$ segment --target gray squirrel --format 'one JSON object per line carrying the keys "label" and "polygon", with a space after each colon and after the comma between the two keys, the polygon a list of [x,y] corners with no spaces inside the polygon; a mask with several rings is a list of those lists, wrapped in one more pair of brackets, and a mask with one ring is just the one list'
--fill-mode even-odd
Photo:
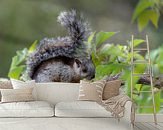
{"label": "gray squirrel", "polygon": [[80,82],[81,79],[85,78],[89,80],[91,80],[95,75],[95,67],[91,57],[87,51],[86,52],[87,48],[84,43],[87,39],[90,32],[90,30],[88,24],[84,19],[82,15],[77,13],[75,10],[73,10],[66,12],[61,12],[59,16],[58,17],[58,22],[68,30],[69,36],[65,37],[50,38],[46,38],[42,39],[34,52],[30,54],[27,60],[27,73],[30,78],[36,80],[36,82]]}

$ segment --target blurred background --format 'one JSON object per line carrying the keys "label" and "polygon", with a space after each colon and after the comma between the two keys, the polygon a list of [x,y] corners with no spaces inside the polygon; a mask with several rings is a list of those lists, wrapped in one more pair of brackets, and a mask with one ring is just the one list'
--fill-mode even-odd
{"label": "blurred background", "polygon": [[11,62],[12,58],[15,54],[16,50],[19,50],[25,47],[29,47],[35,40],[40,40],[46,37],[51,37],[64,36],[67,32],[57,23],[56,19],[59,13],[64,10],[75,9],[83,13],[90,23],[91,27],[92,27],[92,31],[120,31],[116,37],[111,38],[109,42],[117,44],[126,44],[126,41],[131,39],[132,34],[139,38],[144,38],[146,33],[149,35],[150,43],[150,48],[153,49],[160,47],[163,43],[163,17],[160,17],[157,30],[151,23],[144,29],[140,32],[138,29],[138,22],[132,22],[133,13],[139,1],[137,0],[101,0],[103,1],[97,0],[77,0],[79,1],[73,0],[1,0],[0,3],[0,77],[7,77]]}

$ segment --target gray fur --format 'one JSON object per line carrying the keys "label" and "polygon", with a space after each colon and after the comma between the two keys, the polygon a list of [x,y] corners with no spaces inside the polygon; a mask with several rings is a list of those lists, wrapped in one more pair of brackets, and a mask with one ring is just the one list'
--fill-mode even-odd
{"label": "gray fur", "polygon": [[[90,30],[88,26],[87,21],[86,23],[81,15],[77,15],[76,11],[72,10],[73,11],[66,12],[62,12],[58,17],[58,22],[68,30],[69,35],[68,37],[48,38],[44,38],[44,39],[40,41],[40,43],[37,48],[36,51],[29,55],[28,59],[27,60],[27,70],[28,74],[31,79],[36,79],[37,82],[52,82],[50,81],[59,82],[78,82],[83,78],[91,79],[94,77],[95,73],[95,68],[91,58],[90,57],[86,51],[87,50],[85,45],[84,42],[86,40]],[[66,63],[67,59],[68,60],[72,61],[68,64]],[[80,60],[80,65],[76,61],[77,58],[79,62]],[[78,65],[78,67],[74,66]]]}
{"label": "gray fur", "polygon": [[37,71],[35,73],[33,77],[36,81],[37,82],[79,82],[80,80],[80,74],[81,72],[80,65],[79,65],[74,61],[72,60],[74,59],[67,59],[69,60],[68,62],[70,63],[64,63],[64,62],[62,58],[57,58],[59,59],[51,59],[42,63],[39,67]]}

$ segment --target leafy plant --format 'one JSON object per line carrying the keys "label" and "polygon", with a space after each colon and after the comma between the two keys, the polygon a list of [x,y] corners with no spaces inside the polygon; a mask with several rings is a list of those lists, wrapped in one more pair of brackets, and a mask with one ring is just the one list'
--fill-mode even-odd
{"label": "leafy plant", "polygon": [[[159,77],[162,73],[163,75],[163,59],[162,61],[163,57],[163,46],[160,46],[160,47],[156,49],[151,51],[150,54],[151,61],[153,65],[153,73],[155,77]],[[147,55],[146,56],[147,58]]]}
{"label": "leafy plant", "polygon": [[[107,40],[116,34],[116,32],[101,32],[97,33],[94,33],[88,38],[87,45],[89,45],[90,50],[87,51],[92,52],[92,56],[93,62],[94,62],[96,67],[96,71],[95,80],[98,80],[106,77],[111,75],[115,75],[119,73],[121,73],[121,77],[120,77],[125,83],[124,89],[125,89],[127,94],[130,96],[131,84],[131,79],[130,81],[131,73],[131,65],[130,65],[132,53],[131,52],[131,43],[129,40],[126,47],[126,45],[114,44],[107,43]],[[151,104],[152,106],[152,100],[149,95],[150,94],[144,93],[140,94],[140,91],[148,91],[150,90],[150,86],[145,85],[137,84],[139,77],[134,77],[134,87],[135,85],[134,92],[134,99],[137,104],[137,105],[141,105],[146,104],[146,105]],[[153,65],[161,66],[158,68],[163,70],[162,68],[162,61],[160,58],[163,56],[158,54],[163,54],[162,50],[158,49],[151,52],[151,57]],[[139,65],[135,65],[134,73],[144,73],[146,70],[146,65],[144,64],[137,64]],[[158,112],[160,109],[160,91],[156,91],[155,94],[155,98],[157,106],[156,109]],[[135,60],[144,60],[148,57],[146,57],[138,52],[140,51],[136,51],[135,53],[134,51],[134,56]],[[134,47],[138,46],[144,42],[144,40],[140,39],[135,39],[134,42]],[[152,112],[152,109],[143,109],[141,108],[137,110],[139,111],[137,112],[141,113],[145,112],[150,113]]]}
{"label": "leafy plant", "polygon": [[[130,51],[131,47],[131,43],[129,42],[128,41],[128,46],[124,45],[116,44],[118,45],[107,43],[105,42],[117,33],[118,32],[100,32],[98,33],[93,33],[88,39],[87,43],[90,47],[90,42],[92,45],[88,51],[92,53],[92,57],[94,64],[95,62],[96,70],[96,79],[99,79],[109,75],[113,75],[118,73],[125,72],[124,70],[125,70],[130,67],[131,55],[132,55]],[[140,44],[144,42],[144,40],[140,39],[135,39],[134,42],[134,46],[138,46]],[[142,55],[137,52],[134,53],[135,57],[139,60],[143,60],[144,58]],[[144,71],[144,69],[141,69],[145,67],[141,66],[141,68],[140,67],[136,67],[139,69],[134,71]],[[94,37],[94,38],[91,37],[95,36]]]}
{"label": "leafy plant", "polygon": [[28,52],[27,48],[22,49],[24,50],[18,51],[16,53],[16,57],[15,55],[12,59],[12,61],[8,75],[10,78],[19,79],[20,75],[21,77],[22,72],[25,68],[25,64],[24,63],[27,56]]}
{"label": "leafy plant", "polygon": [[156,28],[158,27],[158,23],[160,16],[161,9],[163,6],[163,1],[161,0],[139,0],[138,4],[137,5],[133,14],[132,20],[133,22],[137,20],[139,31],[142,31],[149,23],[150,21]]}
{"label": "leafy plant", "polygon": [[9,70],[8,77],[11,78],[17,79],[28,80],[28,77],[26,73],[26,63],[25,65],[26,59],[29,53],[33,52],[36,48],[38,41],[37,43],[37,39],[30,47],[29,49],[25,48],[22,50],[17,51],[16,54],[12,59],[11,65]]}

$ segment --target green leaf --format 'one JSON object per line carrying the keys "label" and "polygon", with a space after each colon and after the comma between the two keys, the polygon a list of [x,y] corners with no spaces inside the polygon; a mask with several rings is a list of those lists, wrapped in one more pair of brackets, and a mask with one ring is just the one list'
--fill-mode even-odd
{"label": "green leaf", "polygon": [[10,78],[19,79],[20,76],[22,72],[25,68],[25,67],[26,66],[22,65],[18,67],[16,67],[11,69],[8,75]]}
{"label": "green leaf", "polygon": [[142,86],[141,84],[137,84],[136,83],[135,88],[137,91],[138,92],[141,90]]}
{"label": "green leaf", "polygon": [[157,28],[158,26],[158,21],[160,16],[159,12],[158,12],[154,10],[151,10],[149,11],[150,15],[150,19],[153,25]]}
{"label": "green leaf", "polygon": [[161,94],[160,96],[161,92],[160,90],[159,92],[155,93],[155,98],[156,108],[156,112],[160,111],[161,105]]}
{"label": "green leaf", "polygon": [[112,55],[117,56],[125,57],[125,55],[118,46],[116,46],[112,44],[105,44],[101,49],[99,53],[101,55],[110,56],[108,55],[114,56]]}
{"label": "green leaf", "polygon": [[157,28],[158,27],[158,23],[159,17],[160,16],[158,12],[152,9],[148,10],[150,9],[144,11],[139,15],[138,19],[138,23],[139,31],[141,31],[148,25],[149,21],[151,21],[153,25]]}
{"label": "green leaf", "polygon": [[38,40],[35,40],[30,47],[28,51],[30,53],[31,53],[36,50],[36,48],[38,44]]}
{"label": "green leaf", "polygon": [[[163,48],[161,49],[160,47],[159,52],[159,56],[158,56],[156,61],[159,66],[162,67],[163,67],[163,59],[162,61],[163,57]],[[161,68],[160,67],[160,69],[161,69]],[[163,70],[162,69],[162,71],[163,71]]]}
{"label": "green leaf", "polygon": [[100,46],[100,45],[106,41],[111,37],[117,33],[118,32],[104,32],[102,31],[96,34],[96,47]]}
{"label": "green leaf", "polygon": [[14,67],[18,65],[24,61],[28,53],[28,51],[25,47],[23,50],[19,51],[16,52],[17,55],[12,58],[11,68],[12,67]]}
{"label": "green leaf", "polygon": [[134,47],[138,46],[139,45],[145,41],[141,39],[135,39],[134,42]]}
{"label": "green leaf", "polygon": [[138,20],[138,28],[140,32],[148,25],[150,18],[150,12],[147,10],[143,12],[139,15]]}
{"label": "green leaf", "polygon": [[150,7],[153,7],[155,3],[154,1],[150,0],[139,0],[139,3],[137,5],[132,18],[132,22],[136,20],[142,12],[145,12],[143,11]]}
{"label": "green leaf", "polygon": [[161,67],[157,64],[155,64],[152,66],[152,70],[155,77],[158,77],[160,74],[162,69],[158,69]]}
{"label": "green leaf", "polygon": [[102,61],[100,61],[98,57],[95,53],[94,51],[91,56],[92,56],[92,60],[95,65],[96,66],[100,65]]}
{"label": "green leaf", "polygon": [[96,53],[96,46],[94,42],[95,33],[97,32],[93,32],[88,38],[87,42],[85,42],[87,47],[87,51],[89,54],[94,53]]}
{"label": "green leaf", "polygon": [[140,54],[135,52],[134,54],[134,58],[137,60],[144,60],[144,57]]}
{"label": "green leaf", "polygon": [[99,79],[99,77],[104,78],[102,77],[107,76],[111,74],[115,75],[116,74],[121,72],[124,67],[125,69],[126,65],[121,64],[117,63],[110,63],[108,64],[102,65],[98,65],[96,68],[96,79]]}
{"label": "green leaf", "polygon": [[99,65],[96,67],[96,71],[99,72],[100,75],[108,75],[111,71],[113,67],[112,65]]}
{"label": "green leaf", "polygon": [[[155,49],[155,50],[150,51],[150,58],[153,63],[155,62],[157,57],[159,56],[159,49]],[[148,58],[148,54],[146,54],[146,58]]]}
{"label": "green leaf", "polygon": [[96,32],[93,32],[88,38],[88,43],[92,43],[92,41],[94,37]]}
{"label": "green leaf", "polygon": [[24,64],[25,61],[28,53],[28,51],[25,47],[24,49],[16,52],[16,57],[15,55],[12,59],[12,61],[8,75],[9,78],[12,78],[19,79],[19,78],[25,67],[26,66],[21,64]]}
{"label": "green leaf", "polygon": [[145,64],[137,64],[136,66],[135,64],[134,73],[140,74],[145,72],[146,66]]}

